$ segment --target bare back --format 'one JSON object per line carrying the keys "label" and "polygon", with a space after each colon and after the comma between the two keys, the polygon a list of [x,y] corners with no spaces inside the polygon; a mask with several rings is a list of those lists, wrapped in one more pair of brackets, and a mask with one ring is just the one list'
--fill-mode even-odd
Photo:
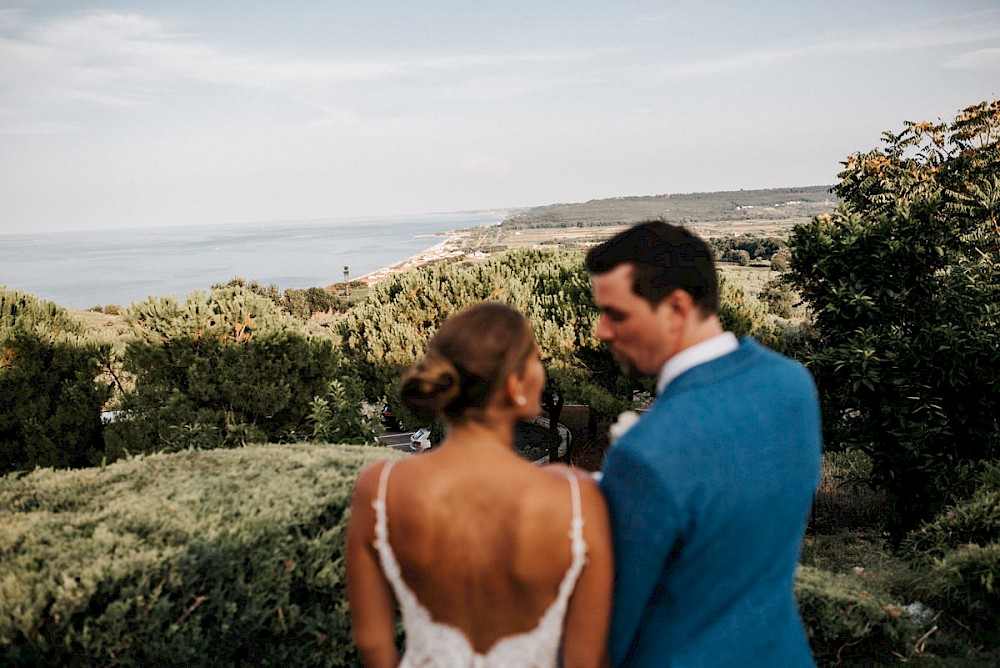
{"label": "bare back", "polygon": [[572,562],[569,534],[573,513],[569,482],[564,474],[540,469],[514,456],[492,457],[471,453],[454,454],[443,450],[397,463],[387,490],[386,505],[392,547],[406,583],[435,620],[461,630],[478,653],[486,652],[498,639],[532,630],[557,596],[558,589]]}

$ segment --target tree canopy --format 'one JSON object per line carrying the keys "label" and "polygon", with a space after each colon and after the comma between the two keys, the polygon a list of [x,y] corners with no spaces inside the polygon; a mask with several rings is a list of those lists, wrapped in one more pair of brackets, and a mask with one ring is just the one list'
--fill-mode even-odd
{"label": "tree canopy", "polygon": [[1000,401],[1000,321],[1000,101],[971,105],[950,122],[907,122],[899,133],[884,132],[882,147],[848,156],[834,191],[843,202],[835,212],[793,229],[790,279],[812,309],[818,334],[805,360],[817,378],[823,403],[827,444],[835,447],[860,449],[874,458],[874,481],[887,490],[902,531],[963,493],[980,461],[998,457]]}

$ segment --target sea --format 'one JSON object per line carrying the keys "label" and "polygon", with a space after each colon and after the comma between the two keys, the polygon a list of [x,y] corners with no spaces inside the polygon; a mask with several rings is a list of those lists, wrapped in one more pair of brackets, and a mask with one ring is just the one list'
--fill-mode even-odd
{"label": "sea", "polygon": [[320,287],[343,281],[345,265],[352,279],[404,260],[443,241],[443,232],[500,223],[503,212],[465,212],[343,218],[323,220],[295,221],[0,235],[0,286],[25,292],[72,310],[112,304],[122,306],[154,296],[174,296],[181,300],[194,290],[209,290],[213,284],[227,282],[236,276],[282,289]]}

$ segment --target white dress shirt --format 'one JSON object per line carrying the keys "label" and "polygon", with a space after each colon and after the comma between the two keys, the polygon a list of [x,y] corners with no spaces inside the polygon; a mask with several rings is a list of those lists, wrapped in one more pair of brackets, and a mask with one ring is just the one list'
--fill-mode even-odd
{"label": "white dress shirt", "polygon": [[736,350],[740,346],[737,338],[732,332],[726,331],[711,338],[682,350],[666,361],[660,373],[657,385],[657,394],[661,394],[671,381],[684,372],[694,367],[725,355]]}

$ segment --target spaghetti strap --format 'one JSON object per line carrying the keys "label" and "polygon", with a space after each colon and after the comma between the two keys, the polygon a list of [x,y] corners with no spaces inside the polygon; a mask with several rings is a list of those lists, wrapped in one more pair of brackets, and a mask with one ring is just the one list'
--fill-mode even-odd
{"label": "spaghetti strap", "polygon": [[380,472],[377,496],[377,500],[373,501],[373,506],[377,502],[385,503],[385,499],[388,477],[391,469],[395,463],[395,461],[390,460],[385,462],[384,466]]}

